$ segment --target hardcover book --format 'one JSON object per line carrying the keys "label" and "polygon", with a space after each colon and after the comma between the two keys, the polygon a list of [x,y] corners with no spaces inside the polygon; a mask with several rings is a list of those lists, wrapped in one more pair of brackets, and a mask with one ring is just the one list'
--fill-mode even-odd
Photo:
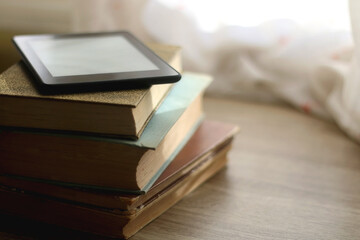
{"label": "hardcover book", "polygon": [[[32,79],[32,75],[28,73],[26,68],[21,62],[14,65],[0,75],[0,125],[7,126],[71,131],[107,135],[115,135],[135,139],[139,137],[154,111],[157,108],[171,88],[172,84],[164,84],[154,85],[148,88],[70,94],[46,95],[40,94],[34,85]],[[178,71],[181,71],[181,56],[179,47],[155,44],[148,44],[151,49]]]}

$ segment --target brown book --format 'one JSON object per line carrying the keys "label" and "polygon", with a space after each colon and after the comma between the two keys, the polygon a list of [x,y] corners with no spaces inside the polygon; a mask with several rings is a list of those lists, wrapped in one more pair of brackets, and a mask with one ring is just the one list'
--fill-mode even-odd
{"label": "brown book", "polygon": [[[33,84],[32,77],[23,64],[17,63],[0,75],[0,125],[7,126],[59,130],[92,133],[106,135],[117,135],[130,138],[137,139],[146,125],[154,111],[162,101],[173,84],[166,84],[154,85],[149,88],[88,93],[53,95],[41,95]],[[173,67],[177,70],[181,72],[181,59],[179,47],[156,44],[149,44],[150,48]]]}
{"label": "brown book", "polygon": [[18,129],[0,129],[0,174],[5,174],[31,178],[41,181],[54,181],[73,186],[84,186],[98,188],[123,189],[135,191],[142,191],[150,186],[161,173],[164,168],[170,163],[195,131],[202,118],[202,93],[211,81],[208,76],[204,75],[185,73],[181,81],[175,84],[166,98],[150,120],[140,138],[136,142],[117,138],[86,136],[82,135],[41,132]]}
{"label": "brown book", "polygon": [[4,176],[0,176],[0,184],[13,188],[17,188],[30,193],[45,195],[60,199],[108,208],[114,208],[122,210],[124,214],[135,213],[144,203],[179,179],[190,173],[195,166],[206,161],[219,152],[226,148],[237,129],[232,125],[206,120],[201,125],[182,150],[160,176],[146,194],[127,194],[116,192],[100,191],[67,187],[41,182],[28,181],[16,178]]}
{"label": "brown book", "polygon": [[[3,186],[0,190],[0,210],[5,213],[78,230],[106,236],[128,238],[134,234],[148,223],[157,217],[221,169],[225,165],[227,160],[226,156],[230,148],[231,140],[236,128],[216,123],[206,123],[201,131],[205,129],[214,129],[214,125],[223,129],[221,130],[216,129],[218,136],[203,132],[193,137],[200,141],[204,141],[198,144],[187,146],[187,151],[184,151],[179,155],[184,154],[178,159],[186,159],[184,163],[178,162],[167,169],[169,172],[160,178],[158,184],[155,184],[154,188],[173,176],[170,172],[174,172],[174,169],[178,168],[177,164],[181,165],[179,172],[187,166],[192,166],[192,167],[166,187],[138,205],[135,212],[126,214],[120,209],[98,207],[74,202],[65,201],[44,195]],[[196,161],[192,159],[186,158],[187,154],[190,157],[201,154],[197,157],[203,160]],[[204,157],[204,146],[212,148],[206,152],[207,157]],[[214,139],[211,145],[207,137]],[[221,133],[223,140],[219,143]],[[220,148],[214,146],[223,146]]]}

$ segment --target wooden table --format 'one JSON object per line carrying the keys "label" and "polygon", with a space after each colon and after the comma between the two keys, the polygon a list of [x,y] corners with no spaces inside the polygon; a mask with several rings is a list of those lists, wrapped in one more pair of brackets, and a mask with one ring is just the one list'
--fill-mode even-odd
{"label": "wooden table", "polygon": [[[205,107],[208,118],[239,124],[241,130],[234,142],[234,147],[230,154],[228,167],[192,193],[135,235],[131,240],[152,239],[320,239],[360,239],[360,145],[349,139],[335,124],[312,117],[286,107],[206,98]],[[0,239],[34,239],[31,237],[21,237],[13,231],[1,230]]]}

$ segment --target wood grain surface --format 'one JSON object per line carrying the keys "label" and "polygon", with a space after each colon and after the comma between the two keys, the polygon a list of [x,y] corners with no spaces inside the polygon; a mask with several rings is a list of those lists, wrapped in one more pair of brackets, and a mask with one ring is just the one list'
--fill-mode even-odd
{"label": "wood grain surface", "polygon": [[[208,118],[238,124],[241,130],[235,138],[233,149],[230,153],[228,167],[219,173],[169,210],[136,234],[131,240],[160,239],[329,239],[360,239],[360,145],[351,140],[337,128],[335,124],[312,117],[286,107],[207,98],[205,102],[205,108]],[[17,227],[1,228],[0,239],[35,239],[31,235],[21,236],[21,224]]]}

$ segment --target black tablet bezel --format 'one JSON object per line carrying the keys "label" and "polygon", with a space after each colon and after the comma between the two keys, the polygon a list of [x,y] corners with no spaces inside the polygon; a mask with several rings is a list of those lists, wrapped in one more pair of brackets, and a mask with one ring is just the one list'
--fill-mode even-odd
{"label": "black tablet bezel", "polygon": [[[119,32],[86,33],[74,34],[50,35],[24,35],[16,36],[12,39],[15,45],[21,54],[23,59],[26,64],[35,75],[42,85],[49,87],[74,86],[79,86],[112,84],[123,85],[129,87],[129,85],[138,86],[142,85],[147,86],[155,84],[174,83],[181,79],[181,75],[174,69],[143,44],[131,34],[125,31]],[[122,72],[106,73],[83,75],[77,75],[54,77],[49,71],[29,44],[30,41],[42,39],[53,39],[76,38],[99,36],[108,36],[111,35],[120,35],[126,39],[139,51],[159,68],[156,70],[128,72]]]}

